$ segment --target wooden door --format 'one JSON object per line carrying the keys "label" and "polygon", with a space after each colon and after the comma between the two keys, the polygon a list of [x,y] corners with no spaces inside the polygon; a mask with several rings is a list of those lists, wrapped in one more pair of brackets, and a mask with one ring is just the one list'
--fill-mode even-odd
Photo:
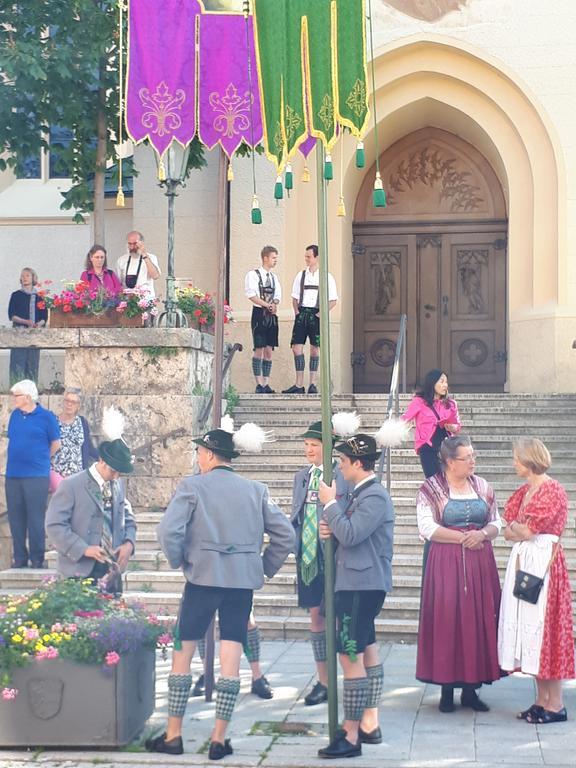
{"label": "wooden door", "polygon": [[410,233],[388,234],[372,231],[357,232],[353,248],[354,262],[354,348],[351,361],[354,369],[354,392],[386,392],[389,387],[401,314],[407,314],[407,386],[413,389],[429,369],[439,367],[447,372],[452,391],[502,391],[506,375],[506,264],[505,231],[480,233],[450,232],[427,234]]}

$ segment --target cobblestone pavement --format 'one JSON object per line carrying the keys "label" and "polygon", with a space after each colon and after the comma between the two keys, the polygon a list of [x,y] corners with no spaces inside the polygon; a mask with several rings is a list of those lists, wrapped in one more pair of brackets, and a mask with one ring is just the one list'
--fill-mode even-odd
{"label": "cobblestone pavement", "polygon": [[[534,684],[530,678],[516,674],[482,690],[482,697],[491,708],[489,713],[476,713],[458,707],[453,714],[441,714],[437,708],[439,688],[420,684],[414,679],[415,646],[385,643],[382,648],[385,670],[385,685],[380,718],[384,741],[380,746],[364,745],[362,756],[353,760],[323,761],[316,757],[317,749],[327,743],[327,704],[306,708],[302,697],[315,681],[310,646],[302,642],[265,642],[262,648],[262,668],[274,690],[273,700],[263,701],[250,694],[250,676],[247,664],[243,661],[241,693],[229,730],[235,752],[220,764],[233,767],[306,768],[319,765],[336,767],[357,765],[368,768],[490,768],[497,766],[531,768],[535,766],[576,766],[576,729],[572,720],[563,724],[535,726],[516,720],[515,713],[534,701]],[[88,751],[0,751],[0,768],[30,768],[31,761],[45,768],[87,768],[95,765],[112,768],[128,765],[216,765],[207,760],[206,749],[213,721],[214,704],[191,698],[185,718],[184,741],[185,754],[176,758],[145,753],[138,743],[118,752]],[[165,719],[168,663],[160,661],[157,668],[157,709],[142,738],[161,729]],[[571,717],[576,716],[576,681],[565,683],[565,702]],[[201,670],[196,660],[193,669],[195,679]]]}

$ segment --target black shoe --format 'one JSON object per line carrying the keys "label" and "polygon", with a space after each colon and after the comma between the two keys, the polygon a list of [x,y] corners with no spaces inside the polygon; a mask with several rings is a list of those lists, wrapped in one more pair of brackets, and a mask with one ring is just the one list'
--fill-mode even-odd
{"label": "black shoe", "polygon": [[328,695],[328,691],[327,687],[323,685],[319,680],[314,686],[312,690],[308,693],[304,699],[305,705],[310,706],[318,705],[327,701]]}
{"label": "black shoe", "polygon": [[28,563],[24,561],[13,561],[11,565],[11,569],[17,569],[26,568],[28,567]]}
{"label": "black shoe", "polygon": [[446,713],[450,713],[455,711],[454,703],[454,690],[452,686],[441,686],[441,696],[438,708],[441,712]]}
{"label": "black shoe", "polygon": [[258,384],[255,389],[255,393],[258,394],[263,394],[264,392],[264,388],[262,385]]}
{"label": "black shoe", "polygon": [[148,751],[176,755],[180,755],[184,753],[182,738],[178,737],[174,738],[169,741],[166,740],[166,733],[154,738],[147,739],[145,743],[145,747]]}
{"label": "black shoe", "polygon": [[273,692],[265,676],[262,676],[256,680],[252,681],[251,689],[251,693],[256,695],[262,699],[269,699],[273,698]]}
{"label": "black shoe", "polygon": [[362,754],[360,738],[356,745],[348,741],[344,730],[338,730],[333,741],[326,747],[318,750],[318,757],[326,759],[330,759],[360,756]]}
{"label": "black shoe", "polygon": [[521,711],[516,715],[517,719],[523,720],[527,720],[529,722],[536,722],[537,719],[544,710],[542,706],[536,704],[532,704],[527,710]]}
{"label": "black shoe", "polygon": [[359,742],[367,744],[378,744],[382,743],[382,735],[380,727],[378,727],[371,732],[367,732],[363,731],[361,727],[359,727]]}
{"label": "black shoe", "polygon": [[480,712],[486,712],[490,711],[489,706],[484,703],[478,696],[474,689],[463,688],[461,696],[461,705],[464,707],[471,708],[475,711]]}
{"label": "black shoe", "polygon": [[212,741],[209,748],[208,757],[211,760],[219,760],[223,758],[228,755],[233,754],[233,750],[230,739],[225,739],[224,745],[220,742]]}
{"label": "black shoe", "polygon": [[264,387],[263,385],[263,393],[268,394],[275,394],[275,390],[272,389],[269,385],[265,385]]}
{"label": "black shoe", "polygon": [[193,687],[191,697],[200,697],[205,695],[205,677],[203,673],[195,683]]}
{"label": "black shoe", "polygon": [[310,384],[309,388],[308,386],[307,394],[318,394],[318,390],[315,384]]}
{"label": "black shoe", "polygon": [[44,569],[46,566],[44,561],[31,561],[30,566],[31,568],[38,569]]}
{"label": "black shoe", "polygon": [[293,385],[287,389],[283,390],[282,391],[283,394],[305,394],[305,388],[303,387],[298,387],[297,385]]}

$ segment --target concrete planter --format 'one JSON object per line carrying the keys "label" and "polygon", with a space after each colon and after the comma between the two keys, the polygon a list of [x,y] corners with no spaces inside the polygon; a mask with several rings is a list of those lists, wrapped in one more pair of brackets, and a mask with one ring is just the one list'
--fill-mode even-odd
{"label": "concrete planter", "polygon": [[12,685],[20,692],[14,701],[0,701],[0,747],[116,747],[126,745],[134,739],[154,710],[155,704],[155,653],[151,650],[140,650],[129,656],[122,657],[118,665],[105,669],[100,665],[85,665],[63,660],[47,660],[37,661],[24,668],[15,670]]}
{"label": "concrete planter", "polygon": [[109,327],[118,327],[119,323],[118,313],[114,309],[110,309],[98,314],[75,312],[64,312],[58,308],[51,308],[49,316],[49,324],[50,328],[86,328]]}

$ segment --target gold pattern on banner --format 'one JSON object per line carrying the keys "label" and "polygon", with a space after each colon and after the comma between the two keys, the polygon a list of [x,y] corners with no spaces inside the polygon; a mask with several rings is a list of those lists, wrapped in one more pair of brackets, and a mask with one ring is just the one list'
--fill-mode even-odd
{"label": "gold pattern on banner", "polygon": [[280,153],[284,146],[284,142],[281,125],[279,121],[278,121],[276,126],[276,130],[273,139],[274,148],[276,153]]}
{"label": "gold pattern on banner", "polygon": [[346,104],[354,114],[358,117],[366,110],[366,90],[365,83],[358,79],[357,79],[346,100]]}
{"label": "gold pattern on banner", "polygon": [[321,107],[318,112],[318,115],[323,124],[326,133],[330,134],[334,128],[334,107],[333,100],[330,94],[326,93],[322,101]]}
{"label": "gold pattern on banner", "polygon": [[240,132],[248,130],[250,123],[249,115],[252,97],[247,90],[242,98],[233,83],[229,83],[223,96],[218,92],[212,92],[209,96],[209,102],[214,112],[219,114],[214,118],[213,129],[227,138],[231,138]]}
{"label": "gold pattern on banner", "polygon": [[171,94],[165,81],[161,81],[157,86],[155,92],[151,94],[149,88],[140,88],[139,97],[142,104],[148,110],[143,113],[141,121],[143,126],[149,129],[155,134],[162,136],[179,128],[181,124],[181,118],[179,112],[186,98],[185,92],[181,89],[177,89],[175,96]]}
{"label": "gold pattern on banner", "polygon": [[289,143],[291,140],[297,131],[298,133],[302,124],[302,117],[290,106],[286,104],[284,118],[286,137]]}

